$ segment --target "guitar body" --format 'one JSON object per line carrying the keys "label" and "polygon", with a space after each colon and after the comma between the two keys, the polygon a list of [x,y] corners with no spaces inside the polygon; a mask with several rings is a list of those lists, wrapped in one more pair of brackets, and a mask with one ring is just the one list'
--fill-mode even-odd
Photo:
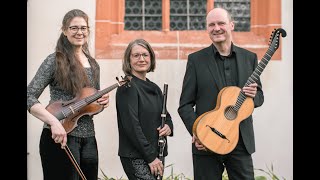
{"label": "guitar body", "polygon": [[[70,132],[77,126],[77,123],[78,119],[84,115],[93,115],[98,113],[102,111],[104,107],[95,101],[82,107],[82,108],[75,110],[77,108],[74,108],[75,104],[87,97],[96,93],[97,91],[96,89],[88,87],[84,87],[81,91],[74,99],[65,102],[59,101],[54,102],[48,105],[46,108],[49,112],[59,119],[68,134]],[[61,112],[65,109],[69,109],[67,108],[72,108],[74,112],[69,116],[66,119]]]}
{"label": "guitar body", "polygon": [[253,99],[249,97],[245,98],[242,105],[236,112],[231,108],[236,104],[241,88],[234,86],[224,87],[220,92],[219,91],[216,108],[203,114],[197,118],[193,125],[193,132],[198,138],[203,145],[209,150],[215,153],[220,154],[228,154],[234,149],[238,142],[239,136],[239,128],[240,122],[247,118],[252,114],[254,107]]}

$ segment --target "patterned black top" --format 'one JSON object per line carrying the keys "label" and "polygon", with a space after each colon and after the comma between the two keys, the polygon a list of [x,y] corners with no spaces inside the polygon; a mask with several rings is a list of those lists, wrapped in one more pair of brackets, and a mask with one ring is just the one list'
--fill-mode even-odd
{"label": "patterned black top", "polygon": [[[59,87],[53,82],[55,66],[55,53],[52,53],[44,60],[37,71],[35,75],[27,87],[27,110],[30,111],[30,109],[35,103],[40,103],[38,99],[46,87],[49,85],[50,97],[50,103],[60,100],[63,101],[67,101],[71,100],[76,97],[65,91]],[[79,137],[91,137],[95,135],[94,126],[92,116],[86,115],[80,117],[77,123],[79,125],[75,129],[68,134],[69,135]],[[91,68],[85,68],[90,81],[94,87],[93,76]],[[95,87],[98,91],[100,88],[99,78],[97,84],[96,82]],[[48,124],[44,123],[44,128],[50,128]],[[100,76],[98,68],[98,77]]]}

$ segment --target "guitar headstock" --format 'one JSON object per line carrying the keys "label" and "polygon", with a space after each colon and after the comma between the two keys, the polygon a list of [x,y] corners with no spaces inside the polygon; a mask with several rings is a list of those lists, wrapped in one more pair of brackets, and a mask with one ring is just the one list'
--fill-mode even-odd
{"label": "guitar headstock", "polygon": [[270,50],[274,51],[273,52],[277,50],[279,47],[280,35],[280,33],[282,37],[286,37],[286,31],[284,29],[280,28],[276,29],[275,28],[271,35],[269,43],[270,46]]}
{"label": "guitar headstock", "polygon": [[131,81],[132,77],[128,75],[127,75],[124,77],[121,76],[122,80],[119,80],[119,78],[117,76],[116,79],[118,81],[119,87],[125,85],[123,86],[127,86],[130,87],[129,82]]}

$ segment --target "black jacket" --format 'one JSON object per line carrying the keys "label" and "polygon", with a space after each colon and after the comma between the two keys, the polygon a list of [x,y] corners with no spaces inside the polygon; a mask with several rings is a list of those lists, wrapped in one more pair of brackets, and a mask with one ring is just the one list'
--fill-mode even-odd
{"label": "black jacket", "polygon": [[[159,150],[158,143],[159,134],[157,129],[161,124],[161,116],[163,100],[163,95],[161,89],[154,83],[148,79],[144,81],[134,76],[133,75],[129,87],[122,86],[118,88],[116,94],[116,104],[119,135],[119,146],[118,155],[122,157],[141,158],[145,160],[149,163],[153,161],[158,155]],[[173,125],[170,114],[168,112],[165,124],[168,124],[172,132],[170,136],[173,136]],[[167,142],[164,152],[164,156],[168,155],[167,150],[168,144]]]}
{"label": "black jacket", "polygon": [[[191,136],[192,134],[192,126],[197,117],[206,112],[214,109],[216,105],[219,91],[226,86],[224,82],[221,79],[216,61],[216,57],[213,52],[213,43],[212,45],[189,55],[184,78],[183,83],[178,112],[186,127]],[[235,51],[238,71],[238,83],[241,89],[242,88],[258,64],[257,55],[249,51],[234,45],[233,50]],[[255,152],[255,146],[252,114],[240,123],[240,130],[246,149],[250,154]],[[254,100],[254,106],[258,107],[262,105],[264,101],[264,98],[260,80],[257,82],[258,86],[258,90]],[[208,154],[208,152],[202,151],[198,151],[193,144],[192,147],[192,152],[196,154]],[[193,108],[195,105],[195,111]]]}

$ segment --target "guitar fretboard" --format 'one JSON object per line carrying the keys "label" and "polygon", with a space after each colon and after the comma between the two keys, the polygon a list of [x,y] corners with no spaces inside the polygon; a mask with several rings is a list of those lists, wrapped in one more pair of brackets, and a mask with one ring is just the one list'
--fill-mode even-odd
{"label": "guitar fretboard", "polygon": [[[250,86],[248,85],[256,82],[259,81],[259,78],[265,68],[270,60],[275,51],[274,45],[275,47],[275,40],[268,49],[267,51],[251,75],[248,79],[246,83],[245,82],[245,86]],[[246,99],[246,95],[244,94],[242,90],[241,90],[239,95],[237,99],[237,101],[234,107],[233,106],[233,110],[238,111],[245,100]]]}

